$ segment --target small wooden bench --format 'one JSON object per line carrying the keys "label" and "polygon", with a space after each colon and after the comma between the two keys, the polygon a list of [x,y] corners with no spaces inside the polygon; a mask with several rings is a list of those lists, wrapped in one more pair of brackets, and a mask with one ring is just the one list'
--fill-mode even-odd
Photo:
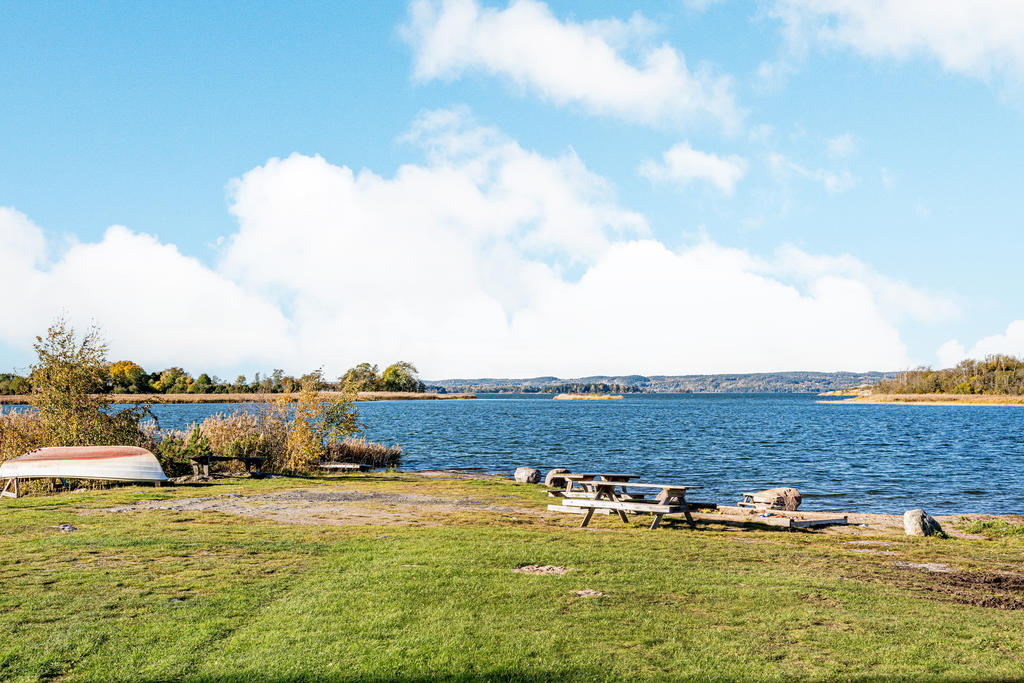
{"label": "small wooden bench", "polygon": [[[258,466],[262,465],[266,458],[262,456],[222,456],[204,455],[190,458],[191,465],[193,470],[194,476],[199,476],[200,466],[202,467],[203,477],[210,477],[210,464],[213,462],[223,462],[235,460],[242,462],[247,473],[253,474],[251,468],[254,464]],[[258,470],[254,474],[259,474]]]}
{"label": "small wooden bench", "polygon": [[353,472],[351,471],[362,472],[372,471],[371,465],[361,463],[339,462],[321,462],[319,465],[320,469],[336,471]]}

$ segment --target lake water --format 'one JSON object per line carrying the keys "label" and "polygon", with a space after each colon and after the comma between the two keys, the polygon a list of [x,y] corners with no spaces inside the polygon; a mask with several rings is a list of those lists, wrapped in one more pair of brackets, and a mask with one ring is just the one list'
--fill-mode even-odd
{"label": "lake water", "polygon": [[[805,498],[802,508],[899,513],[918,506],[935,515],[963,512],[1024,513],[1024,407],[820,405],[814,395],[680,394],[674,395],[636,395],[609,401],[553,401],[549,395],[485,395],[475,400],[370,402],[357,404],[369,439],[403,445],[403,470],[471,468],[509,475],[521,464],[545,470],[560,466],[576,471],[635,472],[647,481],[704,485],[691,498],[733,504],[743,492],[781,485],[797,486]],[[208,405],[155,406],[162,427],[180,427],[213,413],[246,406]]]}

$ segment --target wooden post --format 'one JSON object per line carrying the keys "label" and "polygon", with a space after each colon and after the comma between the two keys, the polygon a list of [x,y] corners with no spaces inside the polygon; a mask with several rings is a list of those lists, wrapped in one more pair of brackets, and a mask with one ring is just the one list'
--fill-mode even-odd
{"label": "wooden post", "polygon": [[650,526],[650,530],[654,530],[658,528],[662,520],[663,515],[659,514],[656,514],[652,523]]}
{"label": "wooden post", "polygon": [[592,516],[595,508],[588,508],[586,513],[581,523],[580,527],[582,528],[588,526]]}

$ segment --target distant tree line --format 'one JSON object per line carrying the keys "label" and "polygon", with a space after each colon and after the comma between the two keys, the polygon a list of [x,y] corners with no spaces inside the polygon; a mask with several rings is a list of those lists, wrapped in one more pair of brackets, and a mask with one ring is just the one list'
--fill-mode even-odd
{"label": "distant tree line", "polygon": [[565,385],[608,385],[617,393],[777,393],[814,393],[874,384],[880,381],[894,378],[898,374],[893,372],[835,372],[829,373],[796,371],[791,372],[700,375],[599,375],[575,378],[539,377],[518,379],[502,378],[459,379],[438,380],[428,383],[427,390],[441,393],[537,393],[554,391],[565,393]]}
{"label": "distant tree line", "polygon": [[955,367],[939,370],[923,367],[898,373],[895,378],[879,382],[872,390],[876,393],[905,394],[916,394],[937,393],[1019,395],[1024,394],[1024,361],[1013,356],[996,354],[987,356],[984,360],[964,360]]}
{"label": "distant tree line", "polygon": [[558,394],[562,393],[577,394],[609,394],[640,393],[642,390],[638,387],[631,385],[612,384],[602,383],[564,383],[543,388],[542,393],[553,393]]}
{"label": "distant tree line", "polygon": [[[389,366],[380,374],[376,365],[363,363],[349,370],[334,382],[324,380],[319,369],[297,377],[285,374],[282,369],[275,369],[269,374],[256,373],[251,380],[241,374],[232,382],[204,372],[195,377],[180,367],[174,366],[158,372],[149,372],[133,361],[122,360],[105,366],[105,372],[95,374],[91,391],[98,394],[215,394],[242,393],[293,393],[307,387],[317,390],[423,392],[424,387],[413,364],[401,360]],[[10,373],[0,374],[0,395],[24,395],[32,392],[33,378]]]}

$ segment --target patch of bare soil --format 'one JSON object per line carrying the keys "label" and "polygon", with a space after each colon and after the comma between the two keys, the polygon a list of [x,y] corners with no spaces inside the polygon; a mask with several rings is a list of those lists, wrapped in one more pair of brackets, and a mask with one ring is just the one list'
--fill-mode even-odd
{"label": "patch of bare soil", "polygon": [[1011,610],[1024,610],[1024,574],[1012,572],[969,572],[952,570],[944,565],[937,565],[946,569],[929,568],[924,565],[915,565],[911,563],[896,563],[908,573],[904,575],[905,583],[910,587],[931,593],[928,597],[937,600],[984,607]]}
{"label": "patch of bare soil", "polygon": [[573,594],[579,597],[605,597],[607,594],[591,589],[581,589],[583,590],[572,591]]}
{"label": "patch of bare soil", "polygon": [[528,574],[551,575],[564,575],[573,569],[561,566],[543,565],[527,565],[513,569],[514,572]]}
{"label": "patch of bare soil", "polygon": [[110,513],[128,513],[157,510],[170,510],[180,512],[217,512],[271,520],[290,524],[343,525],[417,524],[437,525],[446,514],[470,511],[479,511],[531,515],[537,514],[534,510],[503,505],[496,505],[491,501],[476,498],[450,497],[343,490],[325,490],[321,489],[301,489],[265,494],[227,494],[206,498],[187,498],[158,501],[147,501],[101,510]]}

